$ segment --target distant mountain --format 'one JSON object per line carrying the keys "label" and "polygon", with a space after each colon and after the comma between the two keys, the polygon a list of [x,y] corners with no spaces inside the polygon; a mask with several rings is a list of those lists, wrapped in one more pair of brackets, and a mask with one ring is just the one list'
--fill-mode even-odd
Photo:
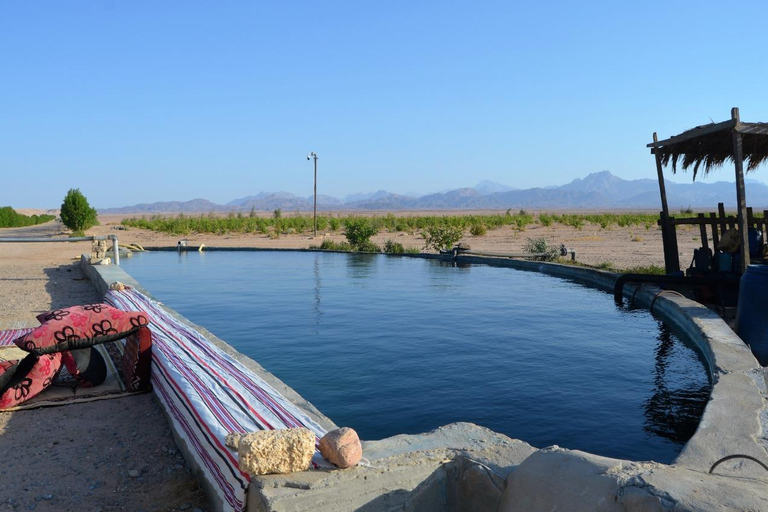
{"label": "distant mountain", "polygon": [[476,190],[482,195],[488,195],[494,193],[505,192],[513,190],[517,188],[508,186],[495,182],[487,180],[483,180],[477,184],[474,188]]}
{"label": "distant mountain", "polygon": [[[318,210],[348,209],[356,210],[510,209],[523,208],[535,209],[596,209],[605,208],[660,209],[660,198],[657,179],[624,180],[606,171],[600,171],[561,186],[520,190],[484,180],[472,188],[463,188],[415,197],[390,193],[383,190],[371,193],[351,194],[341,199],[326,195],[317,195]],[[163,212],[202,213],[224,211],[247,211],[253,208],[260,211],[272,211],[279,208],[285,211],[312,211],[313,197],[304,198],[287,192],[262,193],[233,200],[226,205],[219,205],[203,199],[181,202],[167,202],[103,209],[99,213],[156,213]],[[684,184],[665,181],[669,209],[689,208],[715,210],[718,202],[723,202],[727,208],[734,208],[736,204],[735,184],[728,182],[703,183],[699,182]],[[749,179],[746,190],[748,204],[758,210],[768,207],[768,185]]]}
{"label": "distant mountain", "polygon": [[390,193],[384,190],[377,190],[379,191],[368,193],[358,193],[352,194],[345,196],[342,200],[345,204],[369,200],[370,201],[375,201],[391,195]]}
{"label": "distant mountain", "polygon": [[202,213],[226,211],[232,211],[237,209],[231,206],[219,205],[205,199],[193,199],[193,200],[181,202],[177,201],[163,202],[159,202],[148,204],[145,203],[132,206],[128,206],[116,208],[98,209],[99,213],[108,214],[118,213],[123,214],[134,213],[138,214],[153,213]]}

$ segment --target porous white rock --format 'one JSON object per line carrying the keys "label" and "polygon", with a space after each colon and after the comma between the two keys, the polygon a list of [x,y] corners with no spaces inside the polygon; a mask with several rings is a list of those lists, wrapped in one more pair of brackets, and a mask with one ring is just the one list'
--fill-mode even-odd
{"label": "porous white rock", "polygon": [[315,451],[315,442],[316,438],[313,432],[305,428],[253,432],[240,437],[238,448],[239,466],[241,470],[253,475],[259,475],[276,473],[281,474],[308,470]]}

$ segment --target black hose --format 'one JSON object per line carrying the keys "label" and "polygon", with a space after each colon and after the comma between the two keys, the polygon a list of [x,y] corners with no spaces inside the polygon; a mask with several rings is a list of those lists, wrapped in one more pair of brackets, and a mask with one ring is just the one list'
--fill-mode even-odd
{"label": "black hose", "polygon": [[739,283],[738,277],[729,277],[717,275],[710,277],[689,277],[665,275],[633,274],[622,274],[616,281],[614,287],[614,298],[617,303],[622,303],[623,291],[624,284],[631,282],[636,283],[671,284],[692,285],[712,285],[734,287],[738,287]]}
{"label": "black hose", "polygon": [[768,471],[768,466],[756,458],[749,455],[741,454],[735,454],[733,455],[725,456],[714,463],[710,468],[709,473],[712,474],[713,470],[721,463],[729,460],[739,458],[743,458],[751,460],[755,462]]}

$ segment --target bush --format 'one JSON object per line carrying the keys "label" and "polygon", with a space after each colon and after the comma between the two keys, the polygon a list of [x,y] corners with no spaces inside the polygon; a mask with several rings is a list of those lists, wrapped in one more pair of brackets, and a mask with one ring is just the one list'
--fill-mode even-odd
{"label": "bush", "polygon": [[530,254],[540,254],[540,256],[536,256],[534,259],[546,261],[554,260],[559,255],[559,249],[549,246],[545,238],[528,238],[526,243],[523,248],[523,252]]}
{"label": "bush", "polygon": [[373,225],[367,217],[350,217],[345,220],[344,234],[347,240],[354,250],[361,251],[368,251],[372,246],[377,248],[375,252],[379,252],[380,249],[369,241],[370,237],[374,235],[379,231]]}
{"label": "bush", "polygon": [[452,248],[463,236],[463,232],[462,228],[445,225],[429,226],[424,234],[425,240],[425,246],[427,249],[431,248],[437,251],[448,250]]}
{"label": "bush", "polygon": [[391,240],[387,240],[384,246],[384,252],[391,254],[402,254],[406,252],[402,244]]}
{"label": "bush", "polygon": [[470,233],[474,236],[483,236],[487,233],[487,229],[485,225],[481,224],[473,224],[470,229]]}
{"label": "bush", "polygon": [[70,189],[64,199],[61,209],[61,219],[65,226],[76,233],[80,233],[85,230],[90,228],[97,224],[97,213],[95,209],[91,207],[83,194],[77,189]]}
{"label": "bush", "polygon": [[372,242],[368,240],[358,246],[354,249],[361,252],[374,252],[376,253],[381,252],[381,247]]}
{"label": "bush", "polygon": [[322,250],[345,251],[351,251],[352,247],[348,243],[344,242],[338,243],[328,239],[324,239],[319,248]]}

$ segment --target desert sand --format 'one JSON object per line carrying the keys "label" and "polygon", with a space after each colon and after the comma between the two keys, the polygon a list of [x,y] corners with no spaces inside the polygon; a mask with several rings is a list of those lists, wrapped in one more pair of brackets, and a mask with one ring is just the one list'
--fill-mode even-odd
{"label": "desert sand", "polygon": [[[206,498],[177,451],[161,410],[152,393],[91,403],[0,414],[0,459],[6,462],[0,470],[0,505],[21,510],[189,510],[206,508]],[[34,315],[53,308],[99,301],[99,297],[77,267],[79,254],[90,252],[90,242],[64,243],[0,243],[0,329],[35,325]],[[474,252],[519,253],[528,238],[544,237],[555,246],[562,244],[575,251],[579,262],[596,266],[609,264],[618,270],[650,265],[663,266],[661,237],[659,227],[603,228],[587,224],[582,230],[559,225],[548,227],[533,225],[519,232],[509,227],[493,230],[480,237],[467,236],[463,241],[470,244]],[[117,230],[121,216],[100,217],[101,224],[87,233],[101,236],[116,234],[121,244],[137,243],[143,246],[175,246],[182,237],[191,245],[204,244],[209,247],[306,248],[321,242],[306,234],[286,235],[274,240],[262,234],[173,236],[139,229]],[[0,237],[33,236],[57,238],[67,236],[54,222],[32,228],[0,229]],[[685,266],[700,243],[697,231],[682,229],[679,233],[680,260]],[[409,247],[423,248],[425,240],[418,234],[380,233],[371,239],[380,245],[390,238]],[[318,233],[323,237],[343,242],[342,233]]]}

